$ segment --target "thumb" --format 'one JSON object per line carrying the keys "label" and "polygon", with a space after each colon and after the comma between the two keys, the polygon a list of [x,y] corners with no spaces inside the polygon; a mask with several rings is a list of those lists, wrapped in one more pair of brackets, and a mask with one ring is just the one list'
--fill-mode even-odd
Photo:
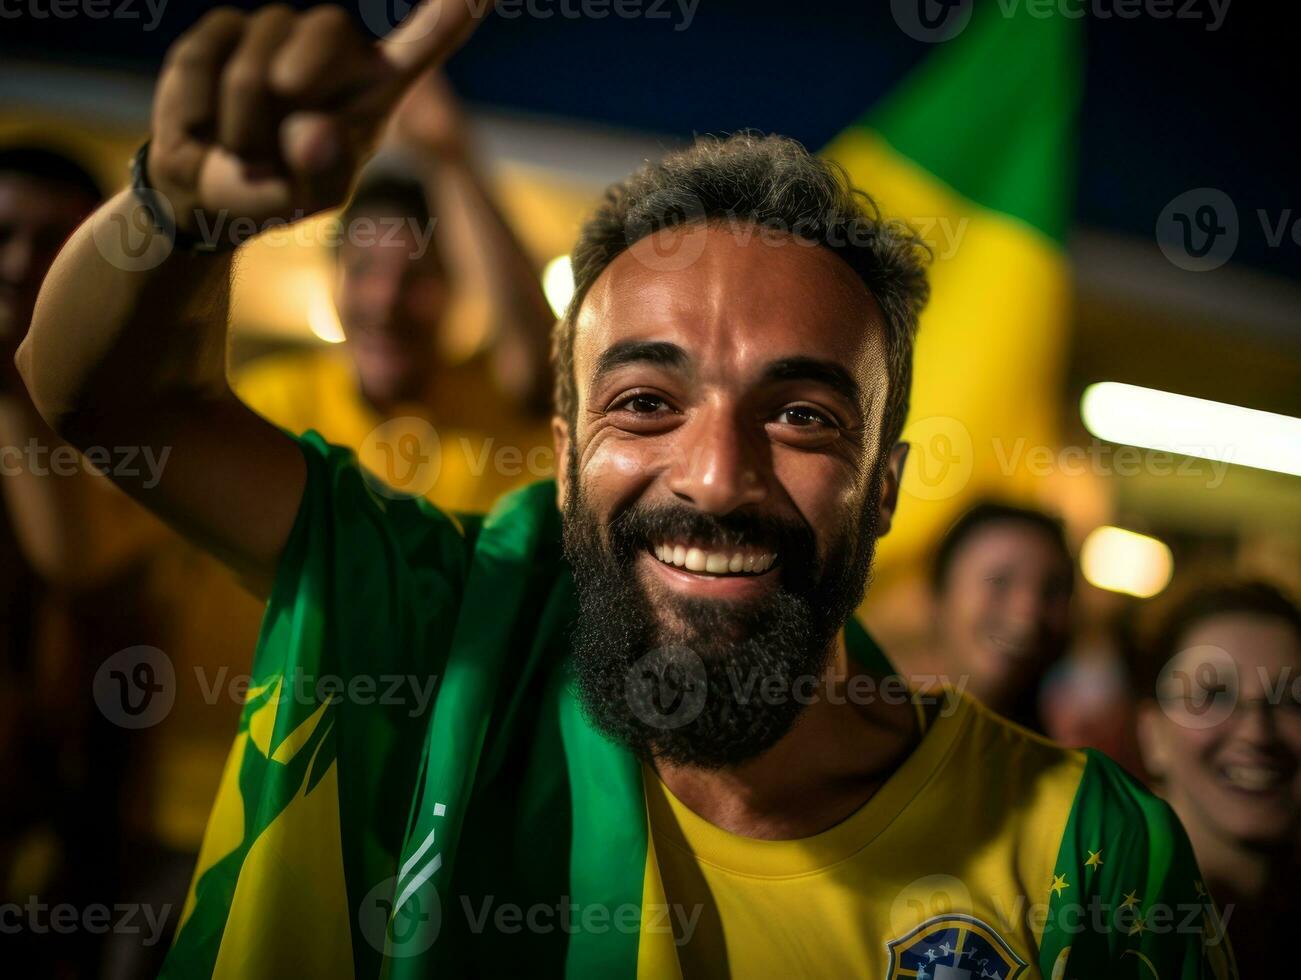
{"label": "thumb", "polygon": [[402,78],[410,80],[427,69],[444,61],[461,46],[492,8],[492,0],[423,0],[399,25],[377,44],[381,55]]}

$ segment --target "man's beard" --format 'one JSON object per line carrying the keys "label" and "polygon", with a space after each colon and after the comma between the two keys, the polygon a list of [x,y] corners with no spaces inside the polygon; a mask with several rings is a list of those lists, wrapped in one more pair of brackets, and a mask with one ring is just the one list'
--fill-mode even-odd
{"label": "man's beard", "polygon": [[[734,766],[763,754],[791,730],[805,706],[799,692],[820,687],[833,652],[835,637],[865,594],[874,553],[883,464],[877,467],[857,522],[834,540],[820,565],[813,530],[803,521],[739,512],[714,517],[684,505],[631,506],[609,523],[606,541],[578,480],[576,462],[571,455],[568,497],[563,516],[565,554],[571,565],[581,610],[573,634],[576,688],[585,712],[598,729],[643,757],[707,769]],[[779,581],[773,591],[750,601],[685,597],[664,589],[664,598],[652,599],[636,573],[638,558],[658,543],[682,541],[717,552],[756,547],[777,554]]]}

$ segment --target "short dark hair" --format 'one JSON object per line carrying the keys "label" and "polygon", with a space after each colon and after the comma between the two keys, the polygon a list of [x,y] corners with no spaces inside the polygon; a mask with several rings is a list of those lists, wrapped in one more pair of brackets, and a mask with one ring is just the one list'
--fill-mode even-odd
{"label": "short dark hair", "polygon": [[980,531],[994,525],[1011,523],[1029,527],[1042,533],[1060,553],[1067,566],[1073,568],[1073,561],[1061,520],[1038,509],[994,501],[982,501],[967,510],[947,529],[936,550],[931,567],[931,588],[936,595],[941,594],[946,587],[950,571],[958,554],[966,543]]}
{"label": "short dark hair", "polygon": [[842,166],[811,154],[796,140],[744,131],[727,137],[700,137],[692,146],[646,165],[607,190],[604,201],[583,226],[571,257],[575,290],[565,314],[556,325],[552,351],[555,382],[555,411],[573,425],[577,412],[573,352],[577,314],[593,283],[615,258],[638,241],[662,229],[703,221],[742,221],[790,233],[829,248],[847,262],[865,284],[884,313],[889,387],[883,422],[882,447],[893,446],[902,432],[911,384],[912,356],[919,315],[930,294],[925,271],[931,253],[918,234],[902,222],[884,219],[870,195],[854,188]]}
{"label": "short dark hair", "polygon": [[17,174],[30,179],[61,186],[75,191],[87,197],[89,201],[97,203],[104,199],[103,187],[84,165],[69,154],[51,147],[33,144],[20,144],[0,148],[0,174]]}
{"label": "short dark hair", "polygon": [[354,190],[340,215],[340,221],[346,226],[361,214],[380,213],[412,219],[421,224],[428,222],[431,215],[429,203],[423,184],[413,176],[384,171],[364,175]]}
{"label": "short dark hair", "polygon": [[1224,615],[1247,614],[1280,620],[1301,637],[1301,612],[1293,601],[1278,587],[1260,579],[1222,579],[1198,584],[1172,598],[1147,642],[1141,643],[1135,667],[1135,679],[1140,697],[1155,697],[1158,680],[1166,665],[1179,652],[1186,637],[1196,626],[1210,619]]}

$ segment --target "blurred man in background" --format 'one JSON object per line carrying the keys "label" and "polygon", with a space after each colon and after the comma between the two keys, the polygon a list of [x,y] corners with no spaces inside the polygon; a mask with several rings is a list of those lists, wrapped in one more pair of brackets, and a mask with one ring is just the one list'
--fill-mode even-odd
{"label": "blurred man in background", "polygon": [[[501,493],[550,474],[554,468],[548,424],[550,399],[549,343],[554,318],[531,262],[501,214],[475,164],[459,107],[441,74],[430,74],[413,86],[389,128],[385,154],[392,162],[370,168],[340,215],[335,260],[335,302],[345,337],[343,348],[266,358],[236,375],[233,386],[242,400],[269,420],[296,434],[314,428],[331,442],[358,450],[362,464],[399,490],[423,495],[452,511],[487,511]],[[464,323],[454,299],[469,286],[492,299],[492,319],[486,340],[469,359],[455,365],[448,353]]]}
{"label": "blurred man in background", "polygon": [[1301,619],[1296,605],[1271,585],[1253,581],[1207,585],[1181,599],[1170,611],[1139,671],[1144,701],[1140,709],[1139,732],[1145,765],[1187,829],[1207,886],[1227,919],[1227,928],[1244,977],[1276,976],[1279,944],[1295,926],[1301,907],[1295,884],[1301,872]]}
{"label": "blurred man in background", "polygon": [[998,503],[980,503],[961,516],[942,538],[933,563],[931,585],[935,614],[934,653],[923,663],[906,664],[909,674],[936,673],[961,686],[1004,716],[1035,730],[1043,730],[1036,706],[1041,683],[1051,667],[1063,656],[1069,641],[1074,580],[1073,563],[1060,522],[1040,511]]}

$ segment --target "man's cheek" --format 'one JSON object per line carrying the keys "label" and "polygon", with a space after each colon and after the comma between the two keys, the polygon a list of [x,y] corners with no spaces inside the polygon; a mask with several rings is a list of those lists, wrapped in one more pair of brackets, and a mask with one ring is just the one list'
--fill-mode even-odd
{"label": "man's cheek", "polygon": [[636,493],[658,470],[661,451],[642,442],[616,438],[606,438],[590,451],[582,465],[581,477],[590,499],[610,502],[612,507],[620,506],[626,498]]}

